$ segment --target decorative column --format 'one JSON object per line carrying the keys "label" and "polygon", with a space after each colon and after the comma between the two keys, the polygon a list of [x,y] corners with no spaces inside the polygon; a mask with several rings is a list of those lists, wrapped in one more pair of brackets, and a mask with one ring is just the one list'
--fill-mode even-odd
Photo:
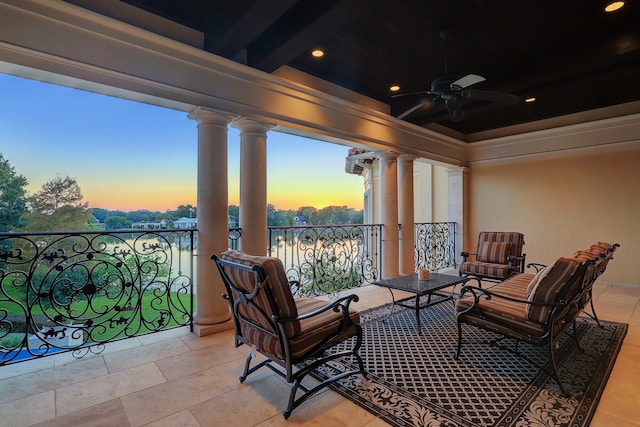
{"label": "decorative column", "polygon": [[448,183],[448,208],[449,222],[455,222],[455,246],[456,252],[454,255],[457,267],[462,261],[461,252],[465,250],[465,246],[467,239],[466,233],[467,233],[469,197],[468,192],[469,169],[465,167],[452,167],[447,169]]}
{"label": "decorative column", "polygon": [[398,157],[397,165],[398,181],[398,209],[399,231],[399,273],[403,275],[415,273],[416,269],[414,257],[415,237],[414,212],[414,171],[413,162],[417,157],[413,155],[403,154]]}
{"label": "decorative column", "polygon": [[189,113],[188,118],[198,121],[197,187],[197,205],[198,255],[196,269],[196,311],[194,321],[194,332],[200,336],[210,335],[233,327],[227,301],[220,297],[225,288],[215,264],[210,258],[212,254],[219,254],[228,249],[228,215],[227,126],[233,116],[213,110],[197,107]]}
{"label": "decorative column", "polygon": [[398,236],[398,207],[397,154],[390,152],[379,153],[380,179],[381,205],[383,230],[382,231],[382,265],[381,278],[387,278],[397,276],[399,272],[398,265],[399,247]]}
{"label": "decorative column", "polygon": [[240,191],[239,224],[242,231],[242,236],[240,242],[240,249],[248,254],[262,256],[266,255],[268,247],[267,238],[267,195],[266,150],[267,131],[271,129],[273,125],[260,122],[245,118],[240,118],[233,121],[232,125],[240,130],[241,147],[240,152]]}

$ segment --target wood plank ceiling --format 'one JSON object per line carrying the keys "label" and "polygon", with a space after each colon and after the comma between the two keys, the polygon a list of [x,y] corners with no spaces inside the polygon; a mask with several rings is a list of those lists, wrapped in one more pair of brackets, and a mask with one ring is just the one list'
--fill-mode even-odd
{"label": "wood plank ceiling", "polygon": [[[388,104],[392,115],[398,115],[430,94],[391,98],[390,85],[400,85],[399,94],[427,90],[433,80],[444,75],[462,76],[473,72],[487,79],[473,86],[477,89],[510,93],[520,97],[518,104],[509,107],[498,103],[460,99],[466,118],[453,122],[442,100],[430,102],[404,119],[417,125],[451,131],[464,135],[622,104],[640,101],[640,1],[630,0],[616,13],[604,13],[604,4],[597,0],[576,0],[523,2],[510,0],[219,0],[123,0],[130,4],[204,33],[205,50],[269,73],[286,65]],[[310,52],[319,47],[326,53],[322,58],[314,58]],[[535,103],[523,102],[528,97],[536,97]],[[446,42],[440,37],[444,30],[449,36]]]}

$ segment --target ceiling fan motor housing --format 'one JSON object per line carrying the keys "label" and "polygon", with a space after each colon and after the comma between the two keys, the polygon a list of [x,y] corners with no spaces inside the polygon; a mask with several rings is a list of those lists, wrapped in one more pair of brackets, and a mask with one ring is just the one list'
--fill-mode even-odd
{"label": "ceiling fan motor housing", "polygon": [[430,93],[435,94],[444,99],[448,99],[454,96],[454,92],[451,87],[451,84],[459,78],[452,76],[444,76],[436,79],[431,83],[431,88]]}

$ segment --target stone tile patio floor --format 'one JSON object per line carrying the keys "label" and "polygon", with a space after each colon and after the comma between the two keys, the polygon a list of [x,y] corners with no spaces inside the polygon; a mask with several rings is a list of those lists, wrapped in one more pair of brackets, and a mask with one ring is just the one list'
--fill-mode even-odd
{"label": "stone tile patio floor", "polygon": [[[189,333],[188,329],[182,328],[110,344],[102,354],[77,360],[66,354],[0,367],[0,426],[186,426],[278,426],[282,425],[375,427],[389,425],[331,390],[324,390],[294,411],[288,421],[280,414],[286,404],[288,385],[280,378],[267,369],[255,373],[242,385],[238,380],[247,350],[246,346],[234,349],[232,331],[201,338]],[[629,331],[591,426],[640,427],[640,305],[640,286],[603,283],[594,286],[594,301],[600,319],[630,323]],[[367,286],[357,290],[361,300],[354,306],[360,310],[390,302],[389,290],[373,286]]]}

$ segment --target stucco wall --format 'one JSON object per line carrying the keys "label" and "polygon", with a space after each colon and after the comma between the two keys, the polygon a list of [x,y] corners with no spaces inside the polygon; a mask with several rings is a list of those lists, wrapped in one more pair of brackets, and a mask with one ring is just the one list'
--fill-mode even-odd
{"label": "stucco wall", "polygon": [[478,233],[482,231],[522,231],[525,235],[525,250],[528,262],[552,263],[558,256],[571,256],[575,250],[584,248],[598,240],[622,244],[601,280],[620,283],[640,284],[640,149],[626,151],[592,154],[491,166],[472,167],[470,171],[469,190],[469,225],[465,248],[475,253]]}

